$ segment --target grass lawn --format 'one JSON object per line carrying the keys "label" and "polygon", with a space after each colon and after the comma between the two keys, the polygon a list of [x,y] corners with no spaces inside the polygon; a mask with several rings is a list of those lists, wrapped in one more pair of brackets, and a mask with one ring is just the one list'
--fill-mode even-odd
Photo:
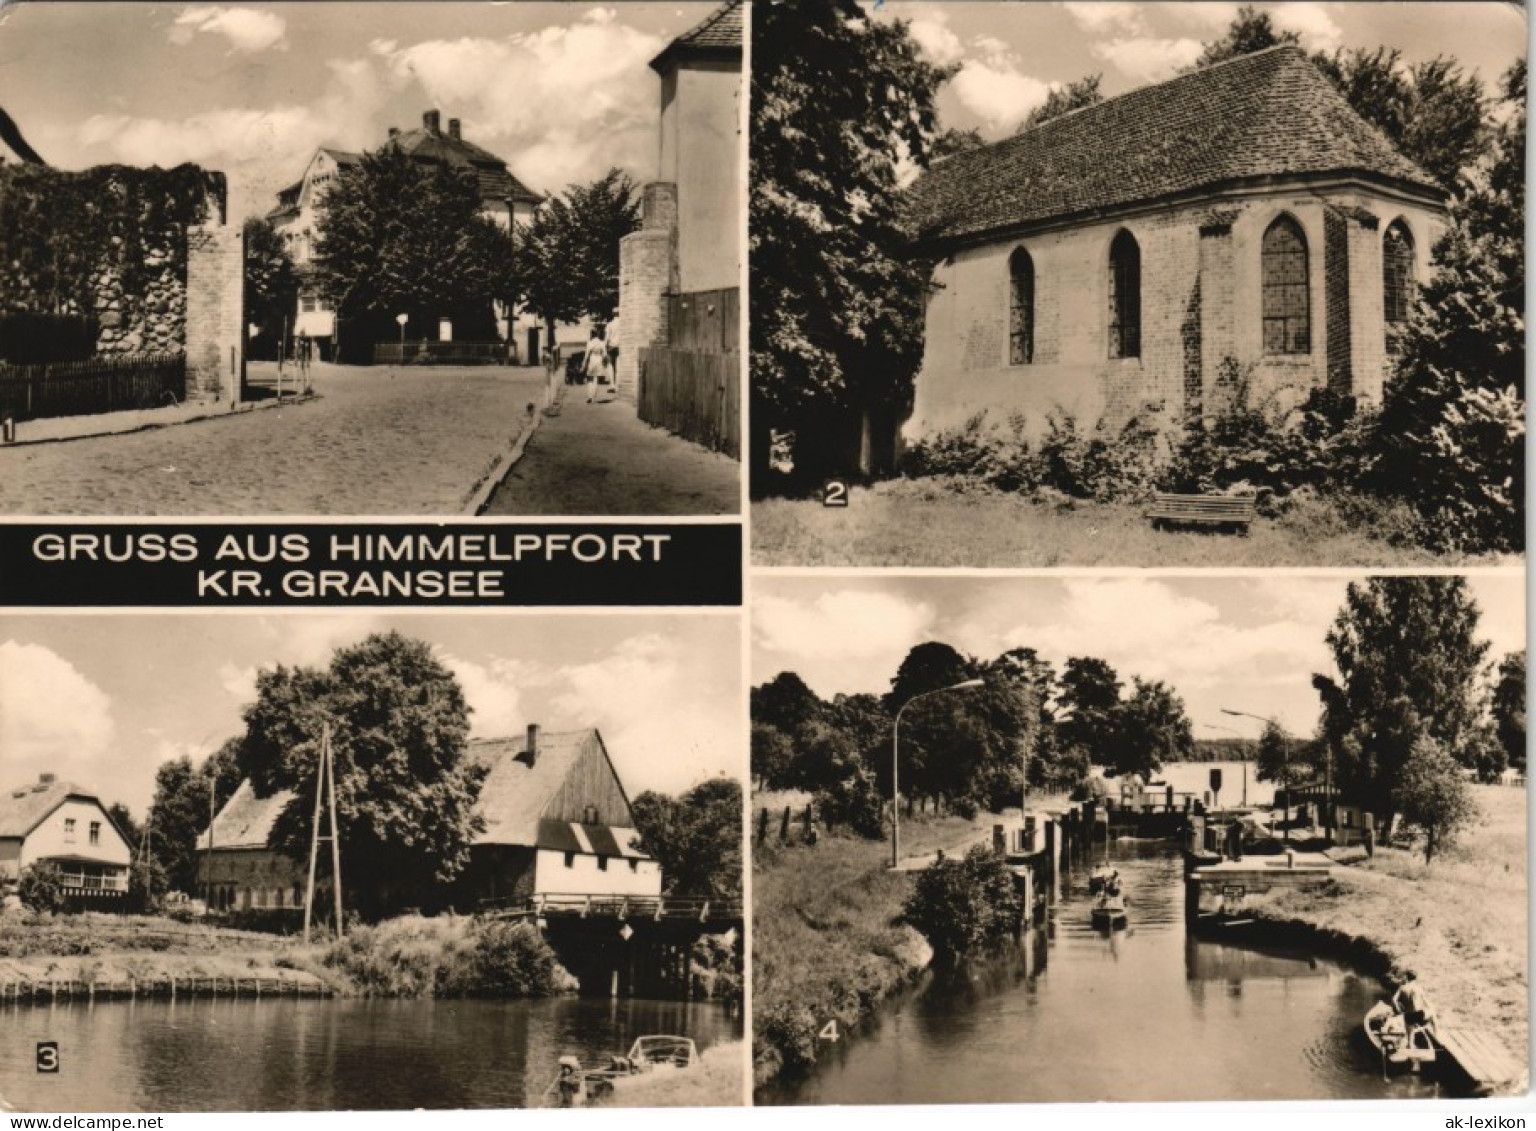
{"label": "grass lawn", "polygon": [[[900,988],[926,967],[931,955],[926,942],[911,928],[894,923],[913,884],[913,873],[889,871],[889,842],[826,834],[814,845],[779,846],[776,833],[754,851],[753,918],[753,996],[755,1077],[760,1084],[786,1067],[804,1067],[815,1060],[818,1033],[831,1019],[851,1030],[885,997]],[[902,820],[903,855],[919,856],[954,850],[971,841],[998,818],[983,814],[972,820],[955,817],[919,817]],[[766,800],[754,797],[754,812]]]}
{"label": "grass lawn", "polygon": [[1067,509],[991,492],[963,493],[936,482],[898,480],[852,489],[848,508],[825,508],[816,500],[767,500],[752,504],[753,562],[765,566],[875,566],[1031,568],[1070,566],[1157,567],[1410,566],[1501,563],[1499,558],[1450,559],[1416,547],[1392,544],[1351,527],[1333,507],[1319,500],[1297,506],[1280,519],[1259,518],[1246,536],[1189,529],[1155,532],[1138,505],[1079,502]]}
{"label": "grass lawn", "polygon": [[685,1071],[660,1065],[647,1073],[615,1079],[612,1095],[594,1105],[606,1107],[740,1107],[746,1102],[743,1042],[733,1041],[712,1046],[700,1053],[696,1064]]}
{"label": "grass lawn", "polygon": [[1527,792],[1522,788],[1479,786],[1473,788],[1481,814],[1476,824],[1462,833],[1459,843],[1425,866],[1422,851],[1380,847],[1375,857],[1334,873],[1339,879],[1326,893],[1292,892],[1269,901],[1270,912],[1372,940],[1400,965],[1415,969],[1441,1016],[1492,1031],[1522,1063],[1528,1059],[1530,1012],[1528,962]]}

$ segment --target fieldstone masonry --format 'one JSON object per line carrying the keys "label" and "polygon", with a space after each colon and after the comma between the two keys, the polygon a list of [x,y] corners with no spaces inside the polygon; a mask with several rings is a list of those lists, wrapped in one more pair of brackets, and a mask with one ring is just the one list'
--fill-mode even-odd
{"label": "fieldstone masonry", "polygon": [[125,292],[120,269],[114,264],[105,264],[91,276],[92,311],[99,325],[96,352],[102,356],[145,352],[168,353],[181,351],[184,344],[185,284],[174,269],[170,244],[173,234],[168,234],[163,241],[144,250],[143,259],[150,280],[142,293]]}
{"label": "fieldstone masonry", "polygon": [[244,381],[243,241],[241,229],[230,224],[212,223],[189,229],[187,236],[187,288],[185,332],[187,364],[187,395],[189,400],[240,402]]}
{"label": "fieldstone masonry", "polygon": [[638,397],[640,350],[646,347],[667,345],[669,332],[667,296],[678,291],[678,217],[676,184],[655,181],[645,187],[642,198],[641,228],[620,240],[620,279],[619,326],[622,337],[616,375],[616,392],[631,402]]}

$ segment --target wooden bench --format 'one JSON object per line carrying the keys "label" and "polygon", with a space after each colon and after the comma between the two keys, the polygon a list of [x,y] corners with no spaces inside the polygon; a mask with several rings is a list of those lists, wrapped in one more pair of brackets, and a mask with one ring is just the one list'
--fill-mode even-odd
{"label": "wooden bench", "polygon": [[1238,496],[1158,493],[1146,513],[1156,530],[1172,524],[1197,524],[1236,528],[1245,535],[1256,516],[1256,501],[1253,495]]}

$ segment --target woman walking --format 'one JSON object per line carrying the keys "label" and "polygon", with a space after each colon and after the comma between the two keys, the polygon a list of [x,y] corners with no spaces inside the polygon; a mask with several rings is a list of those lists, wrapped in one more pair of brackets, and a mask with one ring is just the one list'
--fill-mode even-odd
{"label": "woman walking", "polygon": [[593,328],[584,352],[583,370],[587,383],[587,403],[592,403],[607,370],[608,362],[608,352],[606,343],[602,338],[598,329]]}

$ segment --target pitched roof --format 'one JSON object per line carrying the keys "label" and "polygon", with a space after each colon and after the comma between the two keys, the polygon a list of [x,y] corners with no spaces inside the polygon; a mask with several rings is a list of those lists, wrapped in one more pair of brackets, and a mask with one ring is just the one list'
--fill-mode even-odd
{"label": "pitched roof", "polygon": [[731,0],[712,12],[705,20],[673,40],[649,65],[660,74],[684,60],[708,59],[728,61],[741,58],[743,39],[743,5],[741,0]]}
{"label": "pitched roof", "polygon": [[1286,45],[1241,57],[1079,109],[992,145],[940,161],[909,190],[905,211],[920,244],[941,244],[1041,223],[1116,211],[1171,197],[1235,184],[1328,174],[1352,174],[1390,183],[1434,200],[1445,196],[1431,176],[1399,153],[1382,133],[1365,121],[1297,46]]}
{"label": "pitched roof", "polygon": [[417,160],[459,168],[470,168],[475,172],[482,200],[511,200],[537,204],[543,199],[511,174],[504,161],[480,146],[440,131],[417,128],[402,132],[388,142]]}
{"label": "pitched roof", "polygon": [[93,791],[66,781],[41,782],[14,788],[0,795],[0,838],[25,838],[51,813],[72,796],[100,803],[98,795]]}
{"label": "pitched roof", "polygon": [[[296,794],[291,791],[282,790],[264,798],[257,796],[249,780],[244,780],[215,818],[212,828],[214,848],[267,848],[274,823]],[[208,830],[198,837],[197,847],[201,850],[208,849]]]}
{"label": "pitched roof", "polygon": [[[639,834],[626,826],[578,825],[543,819],[542,813],[585,753],[603,750],[601,737],[594,728],[564,732],[541,732],[538,741],[538,755],[531,766],[526,759],[526,737],[473,740],[466,745],[465,758],[487,769],[476,808],[486,825],[472,843],[545,847],[565,851],[596,852],[604,855],[646,858],[633,845]],[[265,798],[257,797],[249,781],[244,781],[216,817],[213,825],[214,849],[265,848],[277,817],[294,797],[293,791],[281,791]],[[206,830],[198,837],[199,850],[209,847]]]}

